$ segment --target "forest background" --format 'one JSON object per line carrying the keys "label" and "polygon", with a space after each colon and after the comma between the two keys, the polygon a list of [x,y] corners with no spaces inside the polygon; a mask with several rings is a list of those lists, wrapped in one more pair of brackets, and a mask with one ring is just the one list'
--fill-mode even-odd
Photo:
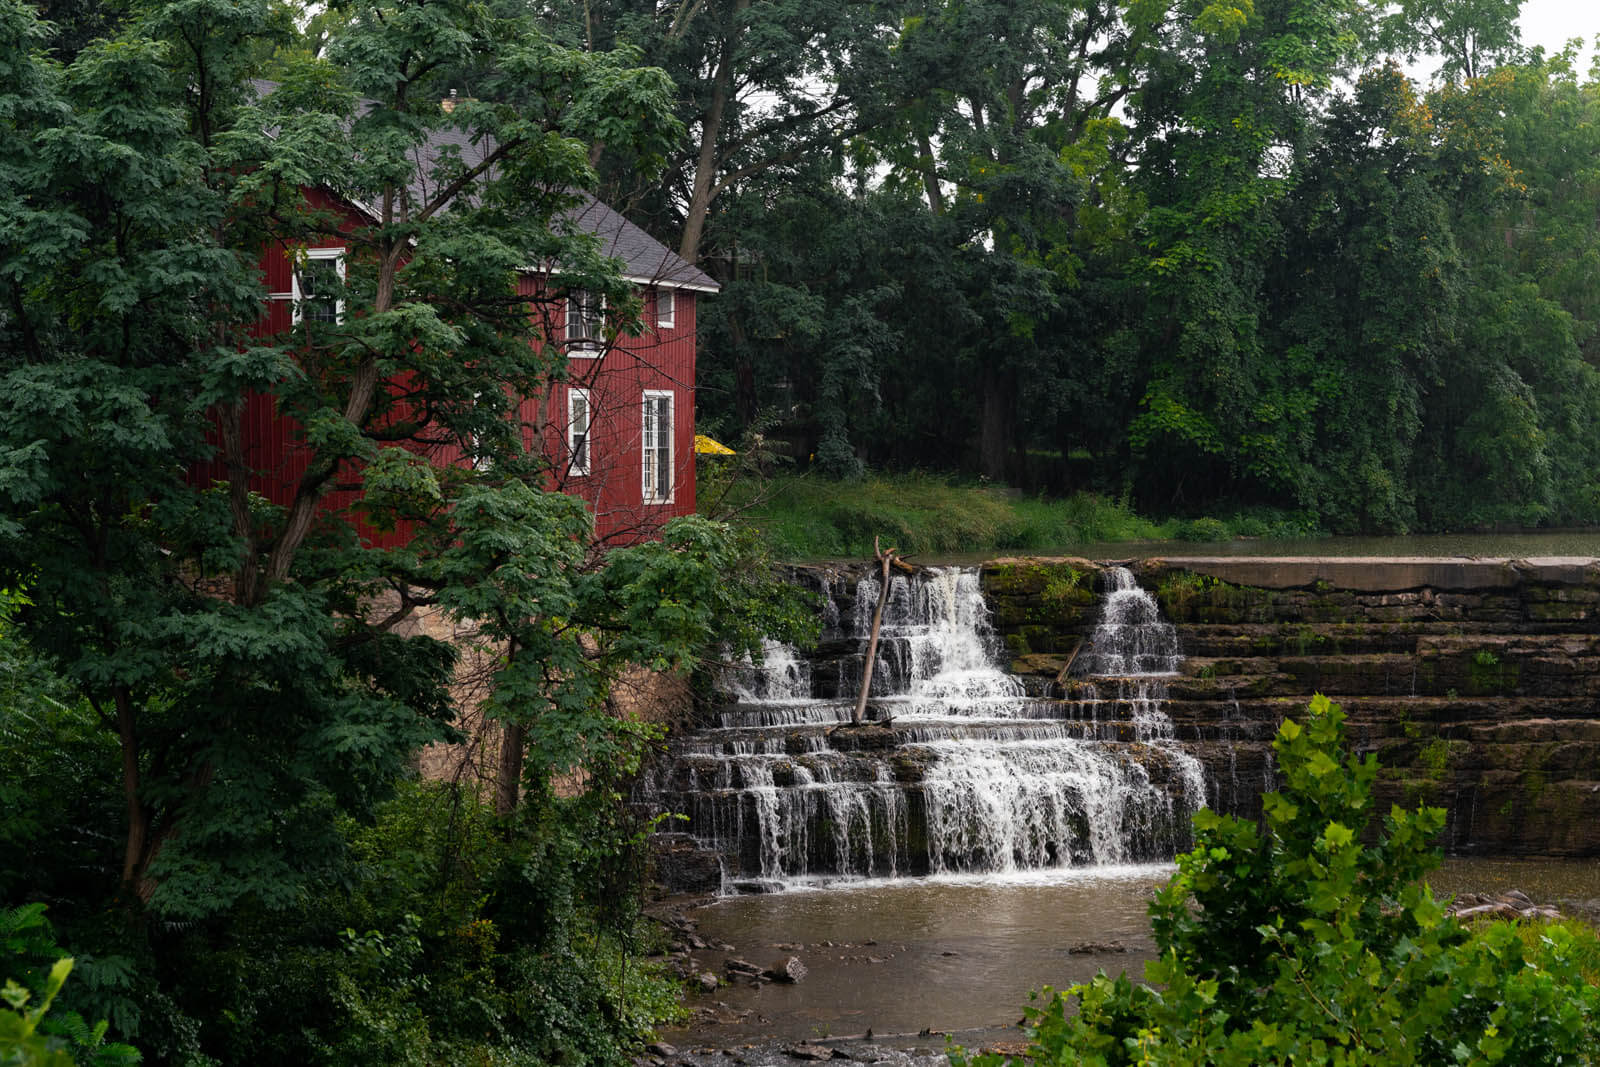
{"label": "forest background", "polygon": [[[700,423],[731,438],[752,426],[785,439],[802,465],[839,478],[870,468],[946,472],[1058,497],[1087,489],[1163,517],[1269,508],[1303,529],[1378,533],[1596,521],[1596,433],[1595,84],[1576,47],[1551,55],[1520,46],[1517,2],[1062,3],[757,4],[687,4],[669,21],[648,5],[587,3],[575,42],[632,44],[673,76],[688,137],[656,183],[600,161],[607,197],[725,284],[703,321]],[[1406,77],[1405,63],[1437,68],[1427,86]]]}
{"label": "forest background", "polygon": [[[724,283],[701,325],[700,422],[713,433],[761,432],[822,474],[853,479],[869,466],[960,473],[1045,494],[1092,490],[1161,514],[1255,507],[1330,530],[1399,530],[1600,519],[1596,77],[1573,58],[1523,52],[1508,0],[933,2],[687,0],[675,5],[359,1],[315,9],[232,0],[0,2],[0,469],[5,685],[0,712],[0,939],[8,982],[0,1024],[81,1060],[169,1063],[612,1063],[674,1007],[638,918],[643,833],[626,791],[653,733],[611,713],[610,688],[629,666],[684,670],[804,629],[802,606],[772,586],[750,533],[691,517],[651,545],[593,555],[581,506],[543,484],[499,398],[538,392],[563,374],[511,287],[519,265],[554,258],[635,326],[638,301],[593,244],[554,223],[577,189],[593,189]],[[336,225],[301,203],[309,185],[384,206],[351,255],[344,321],[260,338],[259,248],[268,240],[295,245]],[[494,659],[487,707],[508,737],[499,796],[413,779],[417,748],[461,736],[449,692],[458,649],[398,625],[424,605],[472,622]],[[247,393],[269,393],[295,413],[316,456],[297,500],[277,509],[233,481],[198,487],[184,473],[230,447],[229,426]],[[442,127],[488,135],[502,148],[495,173],[438,161],[439,202],[412,203],[417,146]],[[316,505],[350,463],[366,466],[362,519],[418,531],[404,548],[367,547]],[[480,465],[441,474],[387,444],[426,432],[471,448]],[[408,374],[425,427],[374,384]],[[1414,85],[1397,62],[1430,55],[1441,65],[1436,85]],[[249,78],[282,83],[264,102]]]}

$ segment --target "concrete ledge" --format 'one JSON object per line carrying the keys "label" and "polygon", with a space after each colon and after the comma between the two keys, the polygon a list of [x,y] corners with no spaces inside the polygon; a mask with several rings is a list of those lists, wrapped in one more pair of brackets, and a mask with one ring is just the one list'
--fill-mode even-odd
{"label": "concrete ledge", "polygon": [[1452,592],[1514,589],[1528,582],[1568,585],[1600,584],[1600,559],[1589,557],[1542,557],[1522,560],[1451,557],[1187,557],[1173,556],[1143,561],[1143,567],[1185,570],[1237,585],[1271,589],[1315,588],[1320,582],[1334,589],[1365,593],[1399,592],[1426,588]]}

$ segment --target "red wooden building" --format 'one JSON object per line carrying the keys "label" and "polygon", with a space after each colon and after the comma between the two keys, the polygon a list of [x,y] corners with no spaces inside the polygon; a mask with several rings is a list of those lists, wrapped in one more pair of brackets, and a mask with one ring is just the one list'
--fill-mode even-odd
{"label": "red wooden building", "polygon": [[[607,336],[605,309],[594,295],[565,286],[557,263],[525,271],[518,289],[542,310],[544,343],[562,347],[567,374],[550,384],[545,395],[519,398],[517,417],[524,431],[524,447],[541,450],[549,466],[548,487],[581,497],[593,516],[596,541],[620,545],[651,537],[668,519],[695,511],[694,399],[697,298],[718,288],[714,281],[605,205],[587,196],[566,217],[574,227],[599,239],[603,252],[620,262],[625,278],[636,287],[644,307],[643,328],[635,335]],[[342,284],[348,247],[333,237],[294,251],[278,246],[267,248],[260,261],[270,298],[259,332],[268,336],[288,330],[306,317],[337,321],[343,316]],[[271,397],[253,396],[246,405],[244,438],[252,489],[278,504],[288,505],[307,469],[309,458],[296,422],[277,411]],[[348,203],[323,189],[304,190],[312,208],[345,216],[349,231],[372,222],[361,205]],[[419,450],[438,465],[470,465],[473,459],[457,446],[439,445]],[[386,547],[405,542],[406,530],[384,533],[358,525],[364,541]],[[343,487],[324,496],[323,508],[343,510],[359,491]],[[202,480],[226,479],[226,467],[218,460],[194,473]],[[464,154],[482,150],[445,134]],[[341,479],[348,487],[359,476]]]}

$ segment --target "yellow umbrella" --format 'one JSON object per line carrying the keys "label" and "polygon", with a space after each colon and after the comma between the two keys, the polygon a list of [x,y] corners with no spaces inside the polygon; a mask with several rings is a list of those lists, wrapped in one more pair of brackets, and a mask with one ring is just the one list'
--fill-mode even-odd
{"label": "yellow umbrella", "polygon": [[694,439],[694,449],[697,454],[714,455],[731,455],[736,454],[734,450],[703,434],[697,434]]}

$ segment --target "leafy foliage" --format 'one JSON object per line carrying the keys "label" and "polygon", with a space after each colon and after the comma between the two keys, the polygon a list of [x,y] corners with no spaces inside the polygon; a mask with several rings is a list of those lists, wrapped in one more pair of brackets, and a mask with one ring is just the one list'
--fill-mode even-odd
{"label": "leafy foliage", "polygon": [[141,1056],[133,1046],[104,1040],[110,1023],[102,1020],[90,1026],[75,1011],[50,1011],[74,967],[74,959],[61,955],[43,905],[36,903],[0,912],[0,959],[3,963],[4,986],[0,993],[0,1063],[10,1067],[72,1067],[75,1063],[92,1067],[122,1067],[140,1062]]}
{"label": "leafy foliage", "polygon": [[[913,470],[975,478],[1059,497],[1088,490],[1158,516],[1192,517],[1261,508],[1307,514],[1320,530],[1372,533],[1597,522],[1596,323],[1592,164],[1600,85],[1574,69],[1575,52],[1546,57],[1520,47],[1512,0],[1407,0],[1380,9],[1352,0],[973,2],[902,0],[878,5],[705,3],[660,7],[618,0],[550,14],[550,28],[567,41],[634,43],[682,85],[675,114],[693,133],[656,182],[602,151],[601,178],[632,217],[715,275],[725,288],[704,310],[699,414],[729,435],[764,424],[802,468],[837,478]],[[1439,69],[1428,87],[1407,79],[1398,63],[1428,57]]]}
{"label": "leafy foliage", "polygon": [[[1558,927],[1545,928],[1535,946],[1505,922],[1470,932],[1451,919],[1420,878],[1438,862],[1431,841],[1444,824],[1441,809],[1390,810],[1375,838],[1368,836],[1376,759],[1343,755],[1344,714],[1319,694],[1303,723],[1285,721],[1275,741],[1284,788],[1265,797],[1264,828],[1203,810],[1195,815],[1196,850],[1179,857],[1178,872],[1150,907],[1159,958],[1147,966],[1147,978],[1161,988],[1101,976],[1064,992],[1044,991],[1044,1004],[1027,1010],[1035,1045],[1030,1062],[1058,1064],[1329,1063],[1353,1064],[1590,1063],[1600,1035],[1600,987],[1586,980],[1582,965],[1592,941]],[[962,1064],[999,1064],[1000,1057],[956,1058]]]}
{"label": "leafy foliage", "polygon": [[671,985],[645,962],[631,958],[633,926],[603,922],[602,897],[611,889],[592,876],[610,844],[597,834],[592,799],[572,798],[524,815],[522,831],[508,840],[491,808],[460,787],[433,783],[404,785],[370,826],[344,825],[355,862],[348,885],[319,890],[285,914],[247,911],[212,945],[191,944],[174,963],[186,976],[178,991],[185,1011],[207,1020],[205,1050],[221,1062],[275,1061],[326,1064],[544,1063],[621,1064],[623,1049],[676,1010]]}

